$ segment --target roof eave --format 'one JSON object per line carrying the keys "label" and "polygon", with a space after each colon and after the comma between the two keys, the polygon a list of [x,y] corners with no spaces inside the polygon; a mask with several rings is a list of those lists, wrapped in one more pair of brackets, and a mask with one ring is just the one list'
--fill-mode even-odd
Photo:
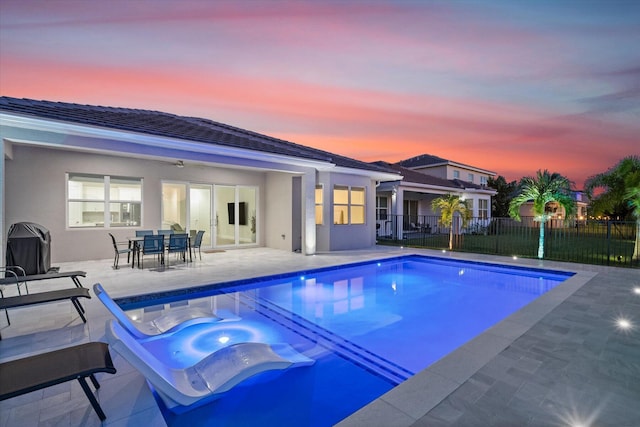
{"label": "roof eave", "polygon": [[231,147],[209,143],[203,143],[168,137],[114,129],[92,125],[77,124],[59,120],[37,118],[30,116],[0,111],[0,126],[5,126],[78,136],[80,137],[99,138],[126,142],[144,146],[158,147],[170,149],[185,150],[197,153],[220,155],[245,159],[265,161],[321,170],[333,170],[336,165],[330,162],[276,154],[262,151]]}

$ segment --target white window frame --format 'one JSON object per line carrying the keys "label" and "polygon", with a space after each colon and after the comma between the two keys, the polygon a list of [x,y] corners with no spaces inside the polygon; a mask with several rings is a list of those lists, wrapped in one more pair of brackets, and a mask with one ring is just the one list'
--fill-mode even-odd
{"label": "white window frame", "polygon": [[[333,188],[333,225],[362,225],[366,224],[366,187],[342,185],[336,184]],[[336,189],[345,190],[347,191],[347,203],[336,203],[335,198],[335,193]],[[352,211],[354,207],[362,207],[363,213],[363,218],[362,222],[353,223],[353,215]],[[336,207],[346,207],[347,218],[343,218],[344,222],[342,223],[338,222],[336,218]],[[363,195],[362,198],[362,204],[353,203],[353,190],[362,190]]]}
{"label": "white window frame", "polygon": [[[65,173],[65,193],[66,203],[65,228],[69,230],[80,229],[98,229],[115,228],[138,227],[142,225],[143,211],[143,202],[142,198],[143,190],[143,178],[139,177],[130,177],[106,175],[83,173],[73,173]],[[72,203],[96,203],[103,204],[103,218],[102,225],[86,225],[83,221],[82,225],[74,226],[70,224],[70,207]],[[95,179],[101,179],[103,182],[103,197],[99,199],[83,198],[71,198],[69,194],[69,181],[74,177],[83,177]],[[137,224],[121,225],[112,226],[110,205],[113,203],[123,204],[121,203],[140,204],[140,223]],[[140,186],[140,200],[111,199],[110,190],[111,178],[122,180],[130,180],[132,184],[138,182]],[[99,220],[96,224],[100,224]]]}
{"label": "white window frame", "polygon": [[479,199],[478,208],[478,217],[481,219],[488,219],[489,217],[489,206],[490,204],[488,199]]}
{"label": "white window frame", "polygon": [[[389,198],[385,196],[376,196],[376,220],[388,220],[389,216]],[[381,203],[383,199],[385,203],[385,207],[381,206]]]}
{"label": "white window frame", "polygon": [[[315,188],[314,198],[315,200],[315,225],[324,225],[324,188],[323,184],[318,184]],[[318,198],[318,194],[320,194],[320,198]],[[320,218],[317,217],[320,215]]]}

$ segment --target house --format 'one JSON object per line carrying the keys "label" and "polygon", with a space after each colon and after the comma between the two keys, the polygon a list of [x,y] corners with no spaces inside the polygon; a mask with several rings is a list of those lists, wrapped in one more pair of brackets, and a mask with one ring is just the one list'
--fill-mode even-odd
{"label": "house", "polygon": [[457,162],[445,159],[429,154],[423,154],[398,162],[398,165],[412,170],[448,180],[459,181],[473,184],[477,184],[482,187],[486,187],[488,178],[497,175],[494,172]]}
{"label": "house", "polygon": [[486,186],[488,178],[496,174],[493,172],[427,154],[424,154],[393,164],[382,162],[375,162],[376,165],[386,167],[397,172],[401,178],[395,181],[382,182],[378,187],[376,193],[376,220],[379,237],[405,238],[407,233],[417,229],[422,232],[427,231],[433,233],[439,231],[438,214],[431,209],[431,204],[434,199],[445,194],[459,195],[467,204],[471,210],[473,219],[470,223],[470,229],[488,226],[491,216],[491,196],[495,195],[496,191]]}
{"label": "house", "polygon": [[179,116],[163,112],[0,97],[0,139],[4,153],[0,205],[2,236],[0,255],[4,258],[8,226],[18,222],[34,222],[48,229],[51,236],[51,261],[56,262],[110,258],[114,253],[107,231],[122,241],[141,229],[181,228],[185,230],[206,230],[202,248],[235,248],[261,246],[300,252],[309,255],[319,252],[365,248],[375,245],[376,186],[383,182],[399,180],[398,173],[390,169],[201,118]]}
{"label": "house", "polygon": [[[565,208],[556,202],[549,202],[545,207],[546,212],[550,213],[550,220],[554,227],[572,226],[576,224],[571,221],[567,222]],[[572,191],[572,195],[576,203],[575,220],[582,222],[587,219],[587,198],[582,191]],[[534,224],[535,220],[533,210],[533,201],[528,201],[520,206],[519,212],[523,223],[533,226],[538,226],[538,223]]]}

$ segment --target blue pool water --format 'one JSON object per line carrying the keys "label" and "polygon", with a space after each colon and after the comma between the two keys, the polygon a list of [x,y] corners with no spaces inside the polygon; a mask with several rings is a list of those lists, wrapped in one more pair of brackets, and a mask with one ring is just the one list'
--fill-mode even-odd
{"label": "blue pool water", "polygon": [[143,343],[146,347],[172,367],[190,366],[222,346],[244,341],[285,342],[317,362],[312,366],[257,375],[235,387],[221,398],[201,407],[178,414],[169,411],[158,401],[169,426],[330,426],[341,420],[419,371],[427,367],[568,278],[571,273],[445,260],[431,257],[412,256],[282,276],[265,280],[242,281],[226,285],[152,296],[120,303],[133,317],[147,321],[173,306],[188,305],[203,307],[235,320],[213,324],[194,325],[168,337]]}

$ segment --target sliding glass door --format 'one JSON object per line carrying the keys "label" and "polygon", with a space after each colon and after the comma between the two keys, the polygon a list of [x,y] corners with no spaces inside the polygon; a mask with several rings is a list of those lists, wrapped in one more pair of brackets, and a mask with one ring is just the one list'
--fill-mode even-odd
{"label": "sliding glass door", "polygon": [[227,247],[257,244],[257,212],[258,198],[257,187],[247,186],[219,185],[173,182],[162,182],[162,223],[160,228],[178,230],[205,231],[202,244],[202,248],[217,247]]}
{"label": "sliding glass door", "polygon": [[257,191],[255,187],[241,186],[214,185],[214,205],[215,217],[214,224],[215,246],[236,246],[256,243],[256,239]]}
{"label": "sliding glass door", "polygon": [[197,231],[201,229],[205,231],[202,242],[202,248],[210,248],[212,244],[212,185],[191,184],[189,194],[189,229]]}
{"label": "sliding glass door", "polygon": [[187,215],[187,184],[182,183],[162,182],[162,222],[159,228],[164,229],[181,229],[188,230]]}

